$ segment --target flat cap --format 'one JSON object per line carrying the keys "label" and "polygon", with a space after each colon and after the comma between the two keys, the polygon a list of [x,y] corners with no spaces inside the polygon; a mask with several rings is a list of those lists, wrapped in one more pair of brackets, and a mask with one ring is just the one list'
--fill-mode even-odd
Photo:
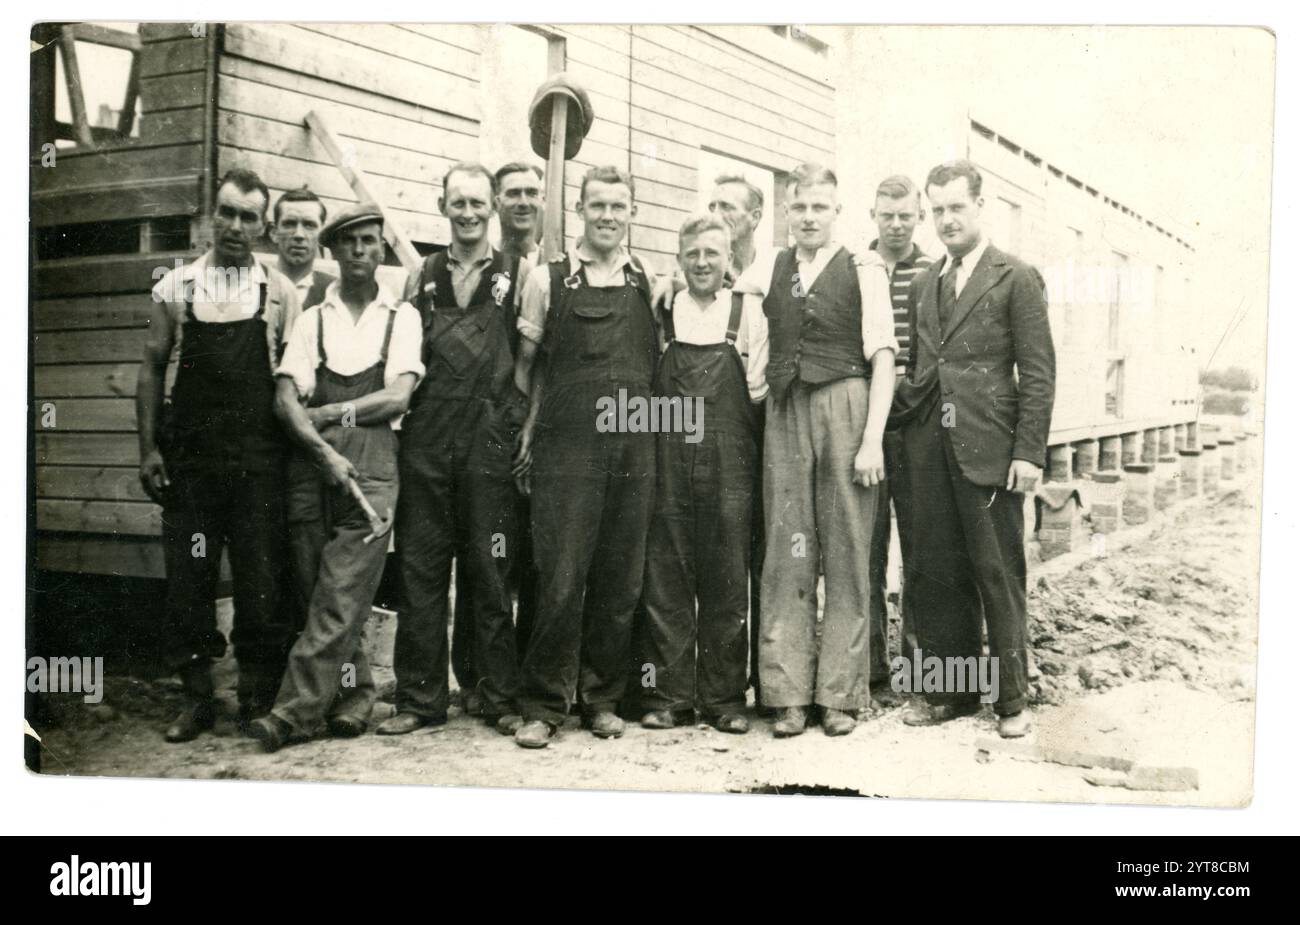
{"label": "flat cap", "polygon": [[319,240],[324,247],[332,247],[336,236],[344,228],[363,223],[378,222],[382,227],[384,219],[379,207],[374,202],[359,202],[344,209],[328,222],[321,232]]}
{"label": "flat cap", "polygon": [[568,99],[568,110],[566,119],[565,160],[573,159],[577,154],[594,121],[594,111],[587,91],[565,73],[557,73],[540,86],[529,108],[530,141],[534,152],[542,158],[548,158],[553,114],[552,100],[557,96]]}

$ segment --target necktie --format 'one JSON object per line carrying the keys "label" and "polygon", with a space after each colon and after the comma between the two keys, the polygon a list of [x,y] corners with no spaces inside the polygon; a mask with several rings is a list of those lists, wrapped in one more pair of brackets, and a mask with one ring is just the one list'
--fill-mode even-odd
{"label": "necktie", "polygon": [[946,332],[949,323],[957,300],[956,284],[957,274],[963,260],[959,257],[953,259],[951,267],[944,275],[940,289],[939,308],[939,317],[941,329],[941,333]]}

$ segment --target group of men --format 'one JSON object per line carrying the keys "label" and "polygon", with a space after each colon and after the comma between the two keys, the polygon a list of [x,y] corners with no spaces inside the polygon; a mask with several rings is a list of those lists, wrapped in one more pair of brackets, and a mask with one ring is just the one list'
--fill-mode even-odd
{"label": "group of men", "polygon": [[[727,733],[748,732],[747,687],[777,736],[796,736],[815,722],[830,736],[850,733],[890,675],[884,586],[893,496],[904,570],[902,654],[977,659],[985,649],[1000,661],[999,732],[1010,737],[1028,732],[1023,498],[1041,474],[1054,388],[1054,361],[1041,276],[991,244],[980,230],[981,174],[963,160],[933,169],[924,188],[946,256],[932,265],[911,239],[925,213],[920,190],[904,176],[881,182],[872,213],[881,235],[858,255],[835,240],[839,181],[830,169],[805,163],[783,181],[790,248],[762,248],[753,238],[767,204],[744,176],[719,176],[707,210],[681,225],[677,272],[656,277],[624,244],[636,210],[635,181],[619,167],[593,167],[582,180],[576,210],[583,227],[567,252],[538,261],[543,173],[522,161],[497,170],[459,162],[444,177],[440,207],[450,226],[450,245],[424,259],[396,299],[376,278],[385,255],[383,212],[364,202],[332,217],[309,190],[289,191],[275,203],[254,173],[232,169],[216,187],[211,251],[158,281],[137,401],[144,489],[163,506],[169,657],[182,680],[187,702],[165,738],[187,742],[215,722],[210,662],[225,651],[213,604],[220,550],[230,553],[240,724],[269,751],[320,735],[364,734],[376,693],[360,639],[384,570],[391,523],[400,587],[394,658],[397,710],[375,730],[392,736],[447,722],[453,670],[465,709],[527,749],[546,747],[571,712],[598,738],[621,736],[629,718],[652,730],[702,720]],[[980,709],[979,691],[932,691],[908,704],[904,722],[930,725]],[[254,257],[269,211],[275,267]],[[314,267],[321,245],[333,253],[337,280]],[[673,411],[650,419],[629,407]],[[501,245],[488,235],[496,213]]]}

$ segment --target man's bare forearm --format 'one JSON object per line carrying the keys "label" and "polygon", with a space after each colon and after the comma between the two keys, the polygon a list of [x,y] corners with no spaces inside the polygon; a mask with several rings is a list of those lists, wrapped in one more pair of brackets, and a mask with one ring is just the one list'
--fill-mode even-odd
{"label": "man's bare forearm", "polygon": [[286,428],[291,438],[304,448],[317,461],[324,461],[331,449],[329,445],[321,436],[309,416],[299,397],[297,388],[292,379],[282,376],[277,381],[277,389],[275,409],[277,415]]}
{"label": "man's bare forearm", "polygon": [[882,442],[887,419],[892,404],[895,382],[894,351],[882,348],[874,353],[871,360],[872,372],[869,389],[867,421],[863,432],[863,442],[874,445]]}
{"label": "man's bare forearm", "polygon": [[157,449],[157,435],[159,427],[160,410],[162,406],[165,375],[165,366],[160,367],[150,359],[146,359],[140,366],[138,377],[136,408],[140,454],[142,459]]}

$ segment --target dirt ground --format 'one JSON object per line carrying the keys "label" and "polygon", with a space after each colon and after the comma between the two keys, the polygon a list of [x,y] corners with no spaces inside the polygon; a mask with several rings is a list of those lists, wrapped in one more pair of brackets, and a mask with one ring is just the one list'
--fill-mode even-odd
{"label": "dirt ground", "polygon": [[[52,696],[41,736],[43,773],[166,778],[293,780],[504,787],[829,794],[893,797],[1148,803],[1237,806],[1251,801],[1257,625],[1258,480],[1240,474],[1213,498],[1184,502],[1124,539],[1112,538],[1109,555],[1071,554],[1078,564],[1054,560],[1030,571],[1030,602],[1036,732],[1030,741],[1044,748],[1124,759],[1145,766],[1195,768],[1198,787],[1158,791],[1096,786],[1085,778],[1098,772],[979,747],[997,739],[992,712],[927,729],[904,727],[897,704],[875,708],[849,737],[830,739],[815,728],[795,739],[774,740],[766,721],[756,718],[748,736],[728,736],[703,726],[651,732],[631,725],[620,740],[598,741],[571,722],[547,749],[527,752],[454,708],[448,725],[405,736],[316,741],[267,755],[235,730],[231,701],[215,732],[183,745],[164,744],[160,733],[178,706],[176,681],[109,677],[102,705],[85,705],[77,695]],[[391,714],[391,704],[379,703],[373,720]]]}

